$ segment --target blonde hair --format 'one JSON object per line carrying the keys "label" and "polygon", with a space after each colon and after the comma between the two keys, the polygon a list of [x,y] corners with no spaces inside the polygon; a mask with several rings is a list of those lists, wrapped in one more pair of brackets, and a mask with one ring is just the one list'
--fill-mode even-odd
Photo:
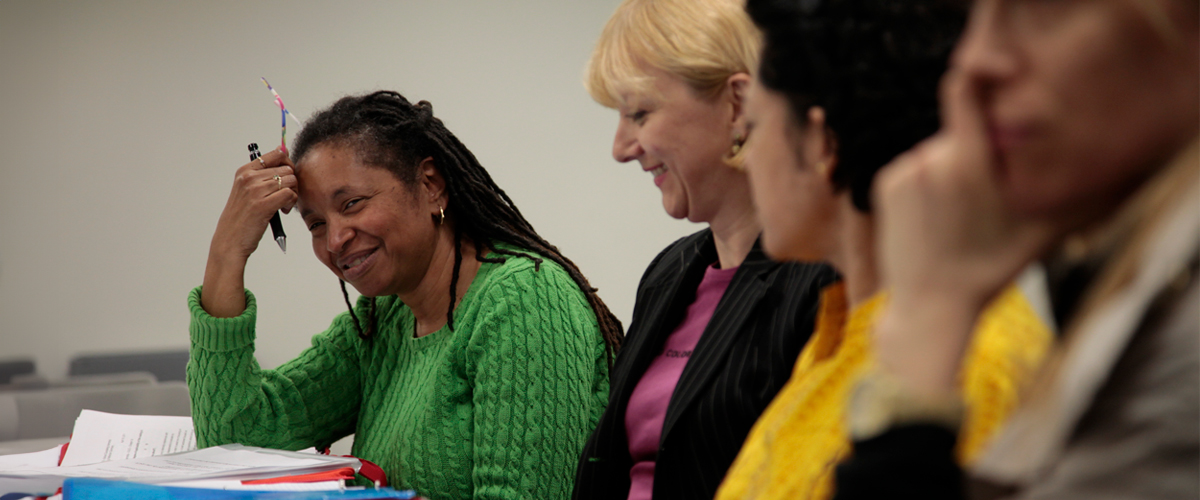
{"label": "blonde hair", "polygon": [[760,34],[744,10],[744,0],[625,0],[617,9],[604,28],[586,68],[584,84],[591,97],[605,107],[619,108],[627,95],[651,92],[652,79],[647,73],[648,68],[658,69],[681,79],[701,96],[713,97],[723,90],[727,79],[737,73],[752,73],[757,67],[761,41]]}

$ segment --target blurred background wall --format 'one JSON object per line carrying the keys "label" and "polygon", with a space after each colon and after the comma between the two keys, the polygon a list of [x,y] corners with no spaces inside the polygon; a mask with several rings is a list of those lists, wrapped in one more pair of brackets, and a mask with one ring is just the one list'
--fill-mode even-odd
{"label": "blurred background wall", "polygon": [[[279,113],[259,76],[268,78],[301,119],[344,95],[380,89],[396,89],[411,99],[432,101],[435,113],[469,147],[539,231],[579,265],[620,319],[628,324],[638,278],[653,256],[671,241],[699,227],[667,218],[650,177],[636,165],[619,165],[609,155],[617,114],[592,102],[581,85],[582,70],[595,40],[618,0],[316,2],[230,1],[199,2],[8,0],[0,2],[0,357],[32,356],[46,377],[65,377],[68,358],[76,354],[187,348],[186,294],[202,280],[210,237],[228,195],[234,170],[247,161],[246,143],[257,142],[267,151],[279,142]],[[290,249],[285,256],[267,236],[250,260],[246,282],[259,299],[258,356],[263,367],[273,367],[293,357],[344,308],[335,277],[313,257],[306,231],[296,213],[284,218]],[[289,123],[289,140],[298,129]]]}

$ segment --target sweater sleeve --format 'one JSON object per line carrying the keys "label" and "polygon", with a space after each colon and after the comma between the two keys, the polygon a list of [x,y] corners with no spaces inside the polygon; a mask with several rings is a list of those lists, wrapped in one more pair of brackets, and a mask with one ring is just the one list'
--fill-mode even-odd
{"label": "sweater sleeve", "polygon": [[931,500],[961,500],[965,498],[963,472],[954,459],[955,433],[937,425],[911,424],[893,428],[876,437],[854,442],[852,457],[836,467],[836,493],[833,500],[860,500],[888,498],[917,498]]}
{"label": "sweater sleeve", "polygon": [[468,346],[468,377],[473,380],[474,430],[472,479],[475,499],[567,498],[570,494],[576,462],[588,435],[594,428],[608,397],[607,365],[596,319],[577,286],[561,271],[543,264],[541,270],[507,278],[483,292],[481,315]]}
{"label": "sweater sleeve", "polygon": [[315,446],[324,447],[353,430],[361,398],[360,381],[353,335],[344,331],[344,324],[336,319],[328,331],[314,337],[312,345],[297,358],[273,370],[261,370],[254,356],[256,301],[250,290],[246,291],[246,310],[242,315],[232,318],[214,318],[200,306],[201,287],[196,287],[189,296],[191,348],[187,376],[198,447],[204,447],[232,443],[293,450]]}

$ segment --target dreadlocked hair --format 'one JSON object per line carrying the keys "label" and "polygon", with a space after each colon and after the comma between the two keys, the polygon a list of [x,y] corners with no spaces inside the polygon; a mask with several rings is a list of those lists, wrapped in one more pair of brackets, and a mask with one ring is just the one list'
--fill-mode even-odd
{"label": "dreadlocked hair", "polygon": [[[448,202],[443,215],[453,221],[455,257],[450,288],[450,306],[447,312],[447,325],[453,330],[453,315],[462,260],[461,247],[465,237],[472,243],[480,262],[503,263],[507,256],[531,259],[538,271],[543,259],[549,259],[563,268],[581,290],[596,316],[610,367],[623,338],[622,324],[610,311],[574,263],[539,235],[469,150],[433,114],[431,104],[425,100],[414,104],[395,91],[379,91],[365,95],[344,97],[312,118],[296,138],[292,150],[292,160],[297,163],[315,146],[329,144],[353,148],[363,164],[385,168],[406,185],[415,186],[419,176],[417,167],[424,158],[431,158],[444,179]],[[354,324],[361,338],[368,341],[375,334],[374,297],[362,311],[368,317],[361,323],[352,306],[343,281],[342,290]],[[532,252],[509,251],[495,245],[501,242]],[[491,253],[483,257],[485,248]]]}

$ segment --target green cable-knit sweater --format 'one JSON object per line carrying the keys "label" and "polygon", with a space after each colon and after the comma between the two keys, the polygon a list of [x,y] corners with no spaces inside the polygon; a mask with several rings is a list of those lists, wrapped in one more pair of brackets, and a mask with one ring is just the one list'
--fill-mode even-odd
{"label": "green cable-knit sweater", "polygon": [[[191,354],[187,375],[198,444],[202,447],[231,443],[294,450],[314,446],[322,447],[354,432],[353,454],[381,465],[393,485],[412,489],[431,499],[553,499],[569,497],[579,454],[608,400],[608,376],[604,345],[593,313],[580,289],[560,266],[546,259],[537,271],[530,259],[508,256],[506,264],[484,263],[454,313],[454,331],[447,327],[415,339],[412,311],[394,296],[377,298],[378,334],[372,341],[360,340],[347,312],[342,314],[299,357],[273,370],[261,370],[254,357],[256,301],[247,289],[247,311],[235,318],[213,318],[200,306],[201,287],[189,295]],[[365,299],[360,299],[356,311],[360,316]]]}

